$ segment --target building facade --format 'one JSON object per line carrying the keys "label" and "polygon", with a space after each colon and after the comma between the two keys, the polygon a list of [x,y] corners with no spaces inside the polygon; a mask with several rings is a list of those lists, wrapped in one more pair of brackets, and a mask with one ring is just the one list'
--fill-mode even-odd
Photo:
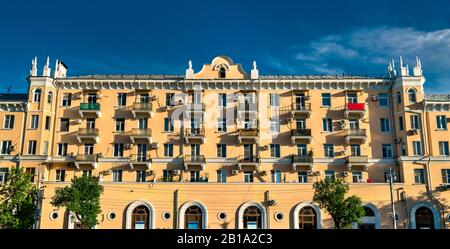
{"label": "building facade", "polygon": [[[353,228],[393,228],[395,222],[396,228],[445,228],[449,227],[450,165],[448,118],[450,114],[450,95],[426,95],[424,91],[425,80],[419,58],[411,74],[400,58],[398,69],[390,61],[387,75],[378,77],[338,76],[261,76],[254,61],[250,74],[226,56],[218,56],[195,74],[190,61],[184,75],[95,75],[68,77],[65,63],[57,61],[52,75],[48,59],[42,73],[38,75],[37,60],[33,60],[29,78],[28,94],[0,96],[2,128],[1,133],[0,181],[5,178],[10,167],[18,166],[36,174],[35,180],[41,183],[39,228],[78,228],[79,224],[73,215],[52,206],[50,202],[56,188],[68,185],[73,177],[88,174],[99,177],[104,189],[101,199],[102,211],[97,228],[284,228],[301,229],[334,227],[331,217],[312,202],[314,181],[326,178],[342,179],[350,185],[350,193],[362,198],[366,214]],[[392,175],[393,185],[388,183]]]}

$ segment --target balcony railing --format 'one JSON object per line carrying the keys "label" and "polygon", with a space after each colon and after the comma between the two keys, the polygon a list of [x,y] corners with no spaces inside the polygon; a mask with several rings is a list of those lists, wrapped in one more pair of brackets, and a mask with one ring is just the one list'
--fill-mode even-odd
{"label": "balcony railing", "polygon": [[311,111],[311,103],[292,103],[291,110],[294,111],[305,111],[307,112]]}
{"label": "balcony railing", "polygon": [[78,132],[78,135],[81,136],[98,136],[99,134],[99,129],[95,128],[80,128]]}
{"label": "balcony railing", "polygon": [[368,163],[368,156],[348,156],[346,159],[347,163],[361,163],[365,164]]}
{"label": "balcony railing", "polygon": [[254,137],[258,136],[258,129],[254,128],[248,128],[246,129],[239,129],[238,132],[238,136],[243,137]]}
{"label": "balcony railing", "polygon": [[311,136],[311,129],[292,129],[291,132],[291,136]]}
{"label": "balcony railing", "polygon": [[80,154],[76,156],[76,161],[85,162],[97,162],[98,158],[98,154]]}
{"label": "balcony railing", "polygon": [[99,111],[100,109],[100,104],[98,103],[81,103],[80,106],[80,111]]}
{"label": "balcony railing", "polygon": [[365,138],[366,134],[366,129],[348,129],[347,132],[347,136],[364,136]]}
{"label": "balcony railing", "polygon": [[260,161],[258,156],[252,155],[242,155],[237,157],[237,162],[240,163],[259,163]]}
{"label": "balcony railing", "polygon": [[203,164],[205,163],[205,159],[204,155],[185,155],[184,158],[184,163],[195,164]]}
{"label": "balcony railing", "polygon": [[197,136],[200,137],[205,136],[205,132],[204,128],[186,128],[185,131],[186,136],[190,136],[193,137]]}
{"label": "balcony railing", "polygon": [[363,103],[347,103],[346,110],[351,111],[365,111],[365,104]]}
{"label": "balcony railing", "polygon": [[138,111],[151,111],[152,109],[152,104],[150,103],[146,103],[136,102],[134,103],[133,104],[133,110]]}
{"label": "balcony railing", "polygon": [[128,131],[128,135],[131,136],[150,137],[152,136],[152,130],[147,128],[133,128],[129,133]]}
{"label": "balcony railing", "polygon": [[132,154],[130,158],[131,160],[131,162],[150,162],[151,160],[150,156],[145,154],[146,155],[142,154]]}
{"label": "balcony railing", "polygon": [[295,163],[312,163],[313,161],[313,157],[309,155],[303,156],[305,155],[292,155],[292,162]]}

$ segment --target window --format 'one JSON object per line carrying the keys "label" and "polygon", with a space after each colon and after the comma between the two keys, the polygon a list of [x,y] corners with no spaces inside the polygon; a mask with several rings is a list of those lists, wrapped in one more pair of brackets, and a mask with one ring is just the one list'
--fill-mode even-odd
{"label": "window", "polygon": [[218,94],[218,106],[221,107],[226,107],[227,105],[227,95],[223,93],[219,93],[221,94]]}
{"label": "window", "polygon": [[253,171],[244,171],[244,182],[248,183],[253,182]]}
{"label": "window", "polygon": [[401,155],[404,156],[406,156],[407,152],[406,154],[406,144],[405,143],[401,143],[400,146]]}
{"label": "window", "polygon": [[65,180],[65,170],[56,170],[55,181],[58,182],[64,182]]}
{"label": "window", "polygon": [[442,169],[442,175],[443,183],[450,183],[450,169]]}
{"label": "window", "polygon": [[164,156],[167,157],[173,157],[173,144],[164,144]]}
{"label": "window", "polygon": [[217,124],[217,131],[220,132],[226,132],[227,130],[227,124],[226,119],[218,119]]}
{"label": "window", "polygon": [[326,157],[330,157],[330,158],[334,157],[334,146],[331,144],[324,144],[324,156]]}
{"label": "window", "polygon": [[403,118],[404,117],[400,116],[398,118],[399,125],[399,129],[400,131],[404,130],[404,123]]}
{"label": "window", "polygon": [[307,145],[305,144],[297,144],[297,155],[300,156],[306,156],[307,154]]}
{"label": "window", "polygon": [[46,116],[45,123],[45,129],[48,130],[50,129],[51,121],[51,117],[50,116]]}
{"label": "window", "polygon": [[352,174],[352,179],[353,183],[358,183],[362,182],[362,172],[360,171],[353,171]]}
{"label": "window", "polygon": [[49,142],[48,141],[44,141],[43,144],[42,154],[44,155],[48,155]]}
{"label": "window", "polygon": [[447,119],[445,115],[438,115],[437,117],[436,115],[437,129],[447,130]]}
{"label": "window", "polygon": [[271,173],[272,182],[276,183],[280,183],[281,181],[281,171],[279,170],[272,170]]}
{"label": "window", "polygon": [[322,123],[323,125],[323,131],[328,132],[332,132],[333,130],[332,119],[328,118],[324,118]]}
{"label": "window", "polygon": [[138,128],[141,129],[147,129],[148,125],[148,119],[146,118],[139,118],[138,121]]}
{"label": "window", "polygon": [[425,174],[424,169],[414,169],[414,183],[417,184],[425,184]]}
{"label": "window", "polygon": [[124,145],[123,143],[115,143],[114,146],[114,154],[113,152],[114,157],[123,157]]}
{"label": "window", "polygon": [[96,122],[95,118],[88,118],[86,121],[86,128],[89,129],[95,129],[96,125],[95,127],[95,122]]}
{"label": "window", "polygon": [[62,105],[63,107],[67,107],[71,106],[72,93],[64,93],[62,99]]}
{"label": "window", "polygon": [[91,177],[92,175],[92,170],[83,170],[82,173],[83,176]]}
{"label": "window", "polygon": [[146,171],[141,170],[137,170],[136,173],[136,182],[145,182],[146,180]]}
{"label": "window", "polygon": [[379,98],[378,96],[379,102],[379,106],[382,107],[389,107],[389,105],[388,94],[386,93],[379,93]]}
{"label": "window", "polygon": [[359,120],[355,119],[349,119],[349,129],[354,130],[358,130],[359,128]]}
{"label": "window", "polygon": [[120,107],[125,107],[126,105],[126,100],[127,94],[125,93],[118,93],[117,96],[117,106]]}
{"label": "window", "polygon": [[223,67],[222,66],[219,70],[219,74],[218,72],[219,78],[226,78],[226,69]]}
{"label": "window", "polygon": [[420,125],[419,116],[417,115],[411,115],[411,129],[420,129]]}
{"label": "window", "polygon": [[306,129],[306,119],[296,119],[295,124],[296,122],[296,129]]}
{"label": "window", "polygon": [[25,169],[25,173],[31,175],[31,177],[30,182],[34,182],[35,180],[36,172],[36,168],[32,167],[28,167]]}
{"label": "window", "polygon": [[226,144],[217,144],[217,157],[220,158],[226,158],[227,154],[226,153]]}
{"label": "window", "polygon": [[163,182],[171,182],[173,177],[173,173],[172,170],[163,170]]}
{"label": "window", "polygon": [[325,179],[334,181],[335,179],[335,174],[334,170],[326,170],[325,173]]}
{"label": "window", "polygon": [[125,119],[123,118],[116,118],[115,121],[115,131],[118,132],[124,132],[125,128]]}
{"label": "window", "polygon": [[347,99],[348,103],[358,103],[357,98],[357,94],[355,93],[347,93]]}
{"label": "window", "polygon": [[269,131],[272,132],[279,132],[280,130],[279,119],[270,119],[270,124]]}
{"label": "window", "polygon": [[305,171],[301,171],[299,172],[298,173],[298,182],[301,183],[305,183],[309,182],[307,180],[307,172]]}
{"label": "window", "polygon": [[307,207],[304,207],[300,210],[298,215],[299,219],[299,229],[309,229],[307,230],[313,229],[317,229],[317,216],[316,212],[313,207],[309,206],[305,206]]}
{"label": "window", "polygon": [[122,182],[122,170],[113,170],[113,182]]}
{"label": "window", "polygon": [[413,89],[409,89],[408,92],[408,99],[410,103],[416,103],[417,101],[416,95],[416,91]]}
{"label": "window", "polygon": [[200,182],[200,172],[198,171],[190,171],[190,182]]}
{"label": "window", "polygon": [[94,149],[94,144],[84,144],[84,154],[87,155],[93,155]]}
{"label": "window", "polygon": [[97,94],[95,93],[88,93],[87,99],[87,103],[92,104],[98,103],[97,102]]}
{"label": "window", "polygon": [[227,178],[227,171],[225,170],[217,170],[217,182],[225,183]]}
{"label": "window", "polygon": [[61,118],[60,121],[60,131],[63,132],[67,132],[69,131],[70,119],[68,118]]}
{"label": "window", "polygon": [[174,104],[174,93],[166,93],[165,104],[167,106],[173,106]]}
{"label": "window", "polygon": [[139,102],[142,103],[149,103],[150,97],[151,96],[147,93],[143,93],[139,94]]}
{"label": "window", "polygon": [[4,124],[4,129],[12,129],[14,128],[14,124],[15,116],[13,115],[5,115]]}
{"label": "window", "polygon": [[270,107],[279,107],[279,94],[270,94],[269,97]]}
{"label": "window", "polygon": [[421,142],[419,141],[414,141],[412,142],[413,148],[413,154],[416,155],[422,155],[421,146]]}
{"label": "window", "polygon": [[10,147],[11,149],[11,141],[2,141],[1,146],[1,154],[4,155],[9,155],[11,150]]}
{"label": "window", "polygon": [[381,132],[390,132],[390,123],[388,118],[380,118],[380,128]]}
{"label": "window", "polygon": [[382,144],[382,157],[385,158],[392,158],[393,154],[392,156],[392,145],[390,144]]}
{"label": "window", "polygon": [[36,155],[36,149],[37,141],[35,140],[30,140],[28,144],[28,155]]}
{"label": "window", "polygon": [[[390,181],[390,170],[385,170],[384,173],[384,180],[386,183]],[[392,170],[392,174],[393,182],[395,182],[396,178],[396,171]]]}
{"label": "window", "polygon": [[2,183],[6,182],[7,178],[8,170],[8,168],[0,168],[0,183]]}
{"label": "window", "polygon": [[47,103],[50,104],[52,103],[53,96],[53,92],[51,91],[48,92]]}
{"label": "window", "polygon": [[360,145],[358,144],[352,144],[350,145],[351,151],[351,156],[361,156],[361,152]]}
{"label": "window", "polygon": [[164,131],[167,132],[173,132],[174,128],[172,123],[171,118],[164,118]]}
{"label": "window", "polygon": [[32,115],[31,118],[30,129],[37,129],[38,127],[39,119],[39,115]]}
{"label": "window", "polygon": [[397,92],[397,104],[400,104],[402,101],[402,97],[401,92]]}
{"label": "window", "polygon": [[439,143],[439,147],[440,155],[443,156],[449,156],[449,142],[447,141],[440,141]]}
{"label": "window", "polygon": [[322,106],[331,107],[331,94],[329,93],[322,93]]}
{"label": "window", "polygon": [[280,144],[270,144],[270,149],[271,157],[274,158],[279,158],[280,156]]}
{"label": "window", "polygon": [[39,103],[41,98],[41,93],[42,93],[41,89],[35,89],[33,93],[33,102],[35,103]]}
{"label": "window", "polygon": [[57,155],[60,156],[67,156],[67,154],[68,144],[66,143],[58,143],[57,148]]}

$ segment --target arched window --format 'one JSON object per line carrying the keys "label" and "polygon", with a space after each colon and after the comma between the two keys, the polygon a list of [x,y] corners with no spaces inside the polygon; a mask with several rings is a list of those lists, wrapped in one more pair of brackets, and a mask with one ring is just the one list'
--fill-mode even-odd
{"label": "arched window", "polygon": [[414,103],[418,102],[417,101],[416,94],[416,90],[414,89],[409,89],[408,92],[408,96],[409,102]]}
{"label": "arched window", "polygon": [[41,93],[42,93],[41,89],[35,89],[33,93],[33,102],[38,103],[40,102],[41,97]]}
{"label": "arched window", "polygon": [[222,66],[219,70],[219,78],[226,78],[226,69],[223,67]]}
{"label": "arched window", "polygon": [[371,207],[367,206],[363,206],[364,214],[364,215],[365,216],[361,217],[361,221],[357,224],[354,225],[359,229],[376,229],[377,227],[377,219],[375,213],[375,212]]}
{"label": "arched window", "polygon": [[313,207],[309,206],[302,208],[299,213],[299,229],[317,229],[317,216],[316,212]]}
{"label": "arched window", "polygon": [[434,217],[432,212],[429,208],[425,207],[421,207],[416,210],[415,215],[416,225],[416,229],[433,229],[435,228],[434,223]]}
{"label": "arched window", "polygon": [[369,217],[374,217],[375,215],[374,211],[370,208],[366,206],[363,207],[365,214],[364,216]]}
{"label": "arched window", "polygon": [[48,99],[47,100],[48,104],[51,104],[52,102],[53,97],[53,93],[54,92],[50,91],[48,93]]}
{"label": "arched window", "polygon": [[262,219],[261,210],[256,206],[249,206],[244,210],[243,219],[243,228],[248,229],[261,229],[262,227]]}
{"label": "arched window", "polygon": [[202,229],[202,227],[203,221],[202,223],[203,216],[202,209],[198,206],[194,205],[187,208],[184,215],[185,217],[184,216],[185,229]]}
{"label": "arched window", "polygon": [[146,206],[143,205],[135,207],[132,213],[131,229],[149,229],[149,216],[150,212],[148,208]]}

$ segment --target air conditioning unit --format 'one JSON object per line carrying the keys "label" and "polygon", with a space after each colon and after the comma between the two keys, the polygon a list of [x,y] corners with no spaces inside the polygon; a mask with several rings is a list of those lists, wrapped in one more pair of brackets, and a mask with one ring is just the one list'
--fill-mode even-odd
{"label": "air conditioning unit", "polygon": [[175,175],[180,175],[181,173],[181,171],[179,170],[174,170],[173,173]]}
{"label": "air conditioning unit", "polygon": [[98,158],[102,158],[103,156],[103,154],[102,153],[98,153],[97,157],[98,155]]}
{"label": "air conditioning unit", "polygon": [[345,125],[345,120],[340,120],[339,123],[341,125]]}
{"label": "air conditioning unit", "polygon": [[131,149],[133,145],[131,144],[126,144],[126,149]]}
{"label": "air conditioning unit", "polygon": [[16,150],[16,146],[15,145],[11,145],[9,148],[10,151],[15,151]]}
{"label": "air conditioning unit", "polygon": [[275,200],[268,200],[268,205],[271,206],[275,206],[277,204]]}
{"label": "air conditioning unit", "polygon": [[418,134],[418,130],[417,129],[413,129],[409,131],[411,132],[410,133],[414,135]]}
{"label": "air conditioning unit", "polygon": [[269,146],[268,145],[264,145],[262,148],[262,150],[268,150],[269,148]]}
{"label": "air conditioning unit", "polygon": [[310,96],[305,96],[304,99],[306,100],[310,100]]}
{"label": "air conditioning unit", "polygon": [[378,97],[374,95],[371,96],[372,101],[377,101],[378,99]]}
{"label": "air conditioning unit", "polygon": [[157,96],[153,95],[151,97],[151,101],[155,101],[159,98]]}
{"label": "air conditioning unit", "polygon": [[346,128],[345,123],[340,125],[340,129],[343,130]]}
{"label": "air conditioning unit", "polygon": [[232,175],[237,175],[239,171],[237,170],[232,170]]}
{"label": "air conditioning unit", "polygon": [[263,176],[267,175],[267,171],[262,171],[259,173]]}
{"label": "air conditioning unit", "polygon": [[102,172],[103,174],[104,175],[108,175],[112,174],[112,170],[107,170]]}
{"label": "air conditioning unit", "polygon": [[159,147],[159,143],[157,142],[153,143],[151,143],[150,147],[153,149],[158,149]]}
{"label": "air conditioning unit", "polygon": [[349,174],[349,172],[347,171],[345,171],[342,173],[343,177],[347,177]]}
{"label": "air conditioning unit", "polygon": [[149,176],[154,174],[154,171],[153,170],[150,170],[146,171],[146,174],[149,175]]}
{"label": "air conditioning unit", "polygon": [[289,118],[291,117],[287,118],[287,122],[291,123],[292,121],[293,123],[293,118]]}
{"label": "air conditioning unit", "polygon": [[308,170],[307,173],[308,176],[312,176],[314,172],[312,170]]}

